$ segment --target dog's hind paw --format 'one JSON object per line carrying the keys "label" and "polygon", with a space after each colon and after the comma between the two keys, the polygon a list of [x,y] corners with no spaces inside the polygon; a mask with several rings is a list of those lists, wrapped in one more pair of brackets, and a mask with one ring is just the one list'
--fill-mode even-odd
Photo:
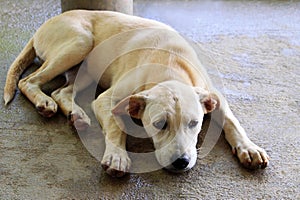
{"label": "dog's hind paw", "polygon": [[46,117],[52,117],[57,111],[57,104],[49,97],[47,98],[43,98],[43,100],[39,101],[37,105],[36,106],[37,111],[43,116]]}
{"label": "dog's hind paw", "polygon": [[126,152],[122,153],[117,153],[119,154],[113,153],[105,155],[104,156],[101,163],[102,167],[106,173],[113,177],[121,177],[128,173],[131,165],[131,161]]}
{"label": "dog's hind paw", "polygon": [[266,168],[269,163],[269,157],[264,149],[261,148],[251,142],[248,142],[243,144],[236,146],[238,147],[233,148],[233,153],[237,156],[244,167],[251,169],[262,168]]}
{"label": "dog's hind paw", "polygon": [[86,130],[91,124],[90,118],[86,115],[84,111],[78,110],[80,111],[74,111],[70,113],[69,118],[71,123],[77,130],[82,131]]}

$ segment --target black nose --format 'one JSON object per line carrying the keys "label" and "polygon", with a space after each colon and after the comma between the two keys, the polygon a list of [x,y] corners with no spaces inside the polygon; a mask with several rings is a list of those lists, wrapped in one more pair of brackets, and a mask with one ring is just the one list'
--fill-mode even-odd
{"label": "black nose", "polygon": [[172,163],[173,167],[178,170],[182,170],[186,168],[189,164],[190,160],[190,158],[185,154],[183,155],[177,159]]}

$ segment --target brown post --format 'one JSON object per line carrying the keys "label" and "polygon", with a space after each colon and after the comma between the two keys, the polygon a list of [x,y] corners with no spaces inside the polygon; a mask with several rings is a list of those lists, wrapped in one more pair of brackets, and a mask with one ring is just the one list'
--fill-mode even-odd
{"label": "brown post", "polygon": [[133,0],[61,0],[62,13],[69,10],[78,9],[99,10],[107,10],[116,11],[128,14],[133,14]]}

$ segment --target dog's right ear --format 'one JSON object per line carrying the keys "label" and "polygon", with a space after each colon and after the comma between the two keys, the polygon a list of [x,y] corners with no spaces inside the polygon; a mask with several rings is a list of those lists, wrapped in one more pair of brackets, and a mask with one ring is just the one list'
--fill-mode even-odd
{"label": "dog's right ear", "polygon": [[122,100],[112,109],[112,113],[115,115],[129,115],[134,118],[138,119],[142,119],[141,118],[146,106],[146,97],[145,97],[141,95],[131,95]]}

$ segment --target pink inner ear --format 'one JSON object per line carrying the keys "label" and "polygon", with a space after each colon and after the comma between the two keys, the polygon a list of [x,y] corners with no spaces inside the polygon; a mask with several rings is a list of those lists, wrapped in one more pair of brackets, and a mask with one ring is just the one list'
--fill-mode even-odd
{"label": "pink inner ear", "polygon": [[[219,104],[218,97],[214,95],[211,95],[207,97],[202,100],[202,104],[203,103],[206,110],[206,113],[212,112],[214,110],[219,108]],[[215,98],[214,98],[211,96],[215,96]]]}
{"label": "pink inner ear", "polygon": [[205,107],[207,111],[208,112],[209,112],[213,111],[216,107],[217,101],[213,99],[210,97],[204,102]]}
{"label": "pink inner ear", "polygon": [[129,115],[132,117],[140,119],[141,115],[145,108],[146,104],[145,99],[141,96],[129,96],[119,102],[112,110],[112,114],[117,115]]}
{"label": "pink inner ear", "polygon": [[129,101],[129,104],[128,111],[131,117],[139,119],[141,118],[141,115],[144,110],[146,105],[145,101],[143,97],[138,97],[132,96]]}

